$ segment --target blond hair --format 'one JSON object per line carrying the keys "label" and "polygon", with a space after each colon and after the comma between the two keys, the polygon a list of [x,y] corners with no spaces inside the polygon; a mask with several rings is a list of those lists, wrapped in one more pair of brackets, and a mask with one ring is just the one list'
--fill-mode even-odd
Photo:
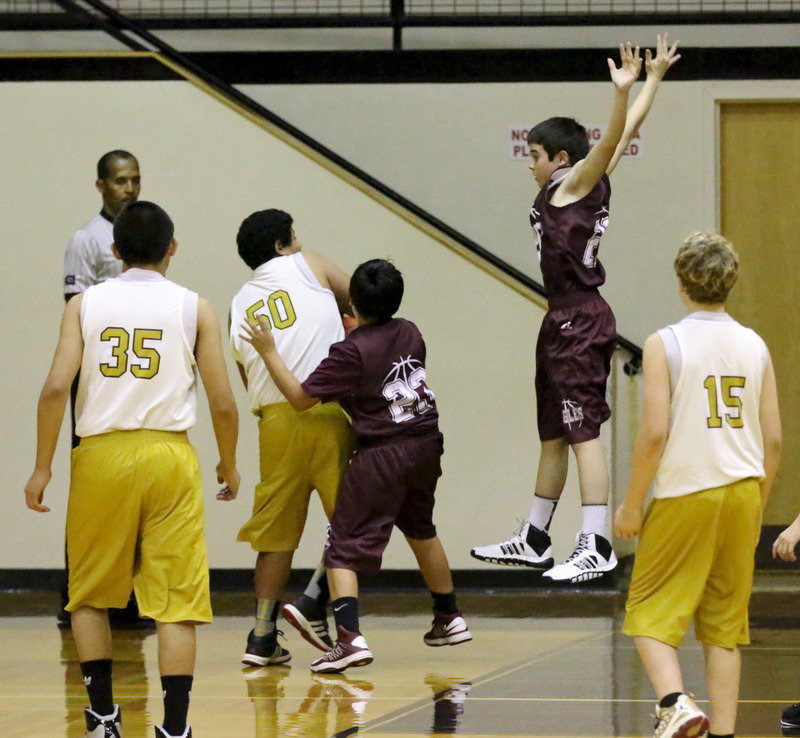
{"label": "blond hair", "polygon": [[729,241],[721,235],[704,232],[695,232],[688,237],[680,248],[674,262],[675,271],[689,298],[694,302],[702,304],[717,304],[725,302],[737,279],[739,262],[738,255]]}

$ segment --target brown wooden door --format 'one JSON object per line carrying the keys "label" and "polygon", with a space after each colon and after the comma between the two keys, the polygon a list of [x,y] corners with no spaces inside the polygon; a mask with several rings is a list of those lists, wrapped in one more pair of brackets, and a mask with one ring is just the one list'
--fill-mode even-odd
{"label": "brown wooden door", "polygon": [[736,102],[721,105],[721,231],[735,246],[740,256],[740,277],[729,302],[729,310],[736,319],[757,331],[767,342],[775,365],[784,431],[784,452],[777,483],[765,515],[765,523],[778,524],[790,522],[800,511],[800,416],[796,409],[800,393],[800,246],[800,103]]}

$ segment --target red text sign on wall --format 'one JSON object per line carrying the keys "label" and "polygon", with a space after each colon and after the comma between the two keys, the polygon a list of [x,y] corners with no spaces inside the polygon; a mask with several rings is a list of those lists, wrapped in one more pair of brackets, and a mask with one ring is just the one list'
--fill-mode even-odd
{"label": "red text sign on wall", "polygon": [[[509,129],[510,133],[509,144],[509,152],[512,159],[524,159],[529,158],[527,139],[528,132],[529,130],[527,126],[511,126]],[[641,141],[640,134],[637,130],[624,153],[625,158],[638,159],[641,155]],[[597,142],[601,137],[604,131],[604,126],[587,126],[587,133],[589,140],[590,146]]]}

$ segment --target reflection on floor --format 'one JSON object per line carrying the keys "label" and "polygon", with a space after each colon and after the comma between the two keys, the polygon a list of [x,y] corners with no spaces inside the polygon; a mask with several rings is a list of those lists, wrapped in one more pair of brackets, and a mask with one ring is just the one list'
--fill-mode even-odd
{"label": "reflection on floor", "polygon": [[[278,738],[299,736],[410,736],[460,734],[474,736],[651,736],[653,697],[629,639],[618,635],[618,617],[469,618],[475,641],[453,648],[430,649],[420,642],[429,618],[418,615],[404,617],[370,616],[363,619],[363,629],[377,660],[372,665],[337,675],[312,675],[307,668],[317,652],[290,632],[286,642],[295,657],[289,666],[244,669],[238,661],[249,626],[247,618],[223,617],[201,631],[198,667],[192,699],[191,718],[196,738]],[[0,618],[0,733],[1,738],[82,736],[85,695],[70,631],[59,631],[51,617]],[[781,708],[800,697],[800,627],[755,627],[752,646],[746,650],[738,737],[778,736]],[[116,631],[115,697],[122,705],[126,738],[152,736],[152,723],[161,716],[155,635],[146,631]],[[702,700],[704,693],[700,650],[690,642],[684,652],[688,687]]]}

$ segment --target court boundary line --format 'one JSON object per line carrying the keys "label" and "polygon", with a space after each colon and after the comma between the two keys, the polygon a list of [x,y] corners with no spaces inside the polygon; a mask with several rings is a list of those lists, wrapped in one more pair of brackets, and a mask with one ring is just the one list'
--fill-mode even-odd
{"label": "court boundary line", "polygon": [[[482,685],[520,670],[538,661],[543,660],[559,653],[581,647],[594,641],[607,637],[608,633],[603,632],[581,637],[576,641],[566,646],[560,645],[551,647],[533,657],[522,660],[505,667],[501,667],[470,681],[473,686]],[[400,708],[394,712],[359,727],[359,732],[368,732],[389,724],[428,707],[432,704],[430,699],[423,699],[404,708]],[[440,701],[447,690],[445,690],[432,698],[434,703]],[[345,738],[347,731],[341,731],[334,734],[331,738]]]}

